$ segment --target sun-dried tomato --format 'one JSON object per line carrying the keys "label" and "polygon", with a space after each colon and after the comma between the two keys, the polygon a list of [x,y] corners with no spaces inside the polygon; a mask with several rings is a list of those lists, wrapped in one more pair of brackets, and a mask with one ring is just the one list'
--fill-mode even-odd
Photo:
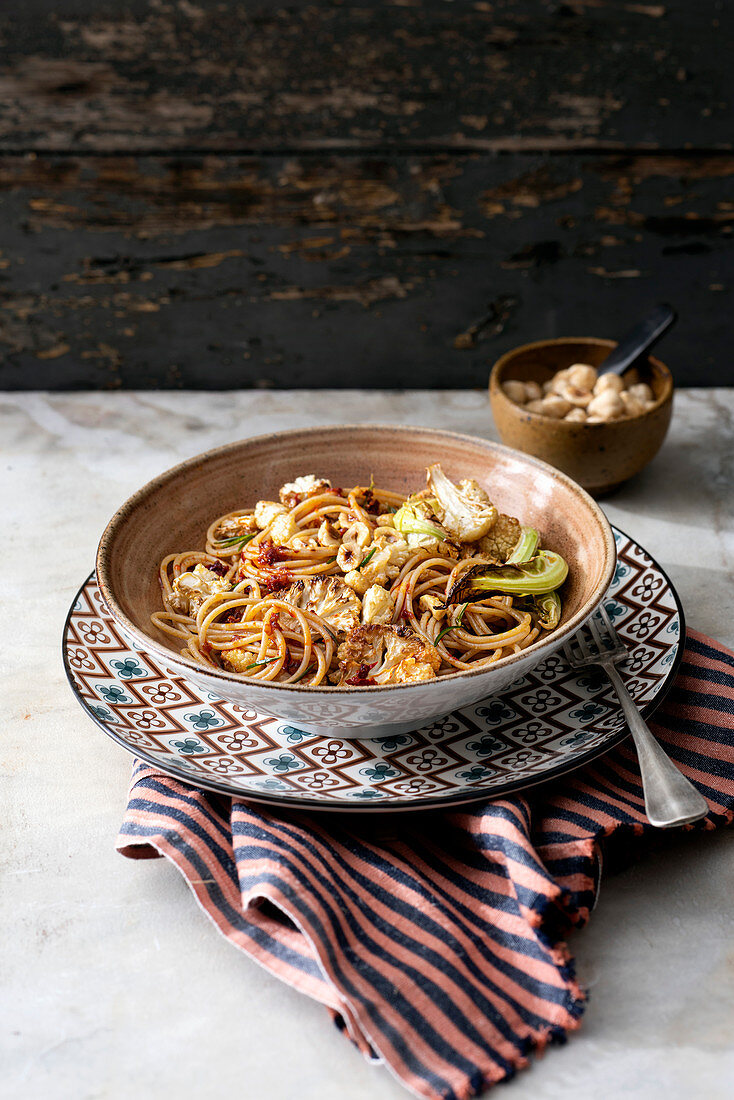
{"label": "sun-dried tomato", "polygon": [[290,549],[280,545],[276,545],[271,542],[263,542],[259,548],[257,562],[258,567],[262,569],[267,569],[277,562],[292,559],[292,553]]}
{"label": "sun-dried tomato", "polygon": [[363,662],[359,667],[355,675],[347,679],[346,683],[351,686],[366,686],[374,684],[375,680],[368,675],[372,667]]}
{"label": "sun-dried tomato", "polygon": [[278,613],[277,612],[269,617],[264,627],[265,633],[272,635],[275,629],[280,629],[280,625]]}
{"label": "sun-dried tomato", "polygon": [[207,569],[221,577],[225,576],[229,570],[229,566],[224,562],[218,559],[213,562],[207,564]]}
{"label": "sun-dried tomato", "polygon": [[226,623],[230,623],[241,622],[245,612],[245,607],[237,607],[227,611],[222,614],[220,621]]}
{"label": "sun-dried tomato", "polygon": [[263,583],[262,587],[266,593],[271,593],[290,586],[293,581],[293,574],[288,570],[284,568],[279,568],[271,573]]}
{"label": "sun-dried tomato", "polygon": [[378,501],[377,501],[371,488],[366,488],[363,493],[362,507],[370,514],[379,514],[381,510],[381,507]]}

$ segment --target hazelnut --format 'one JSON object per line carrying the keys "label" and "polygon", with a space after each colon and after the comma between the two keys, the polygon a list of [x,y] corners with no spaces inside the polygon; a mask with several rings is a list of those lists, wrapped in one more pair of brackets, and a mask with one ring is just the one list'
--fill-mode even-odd
{"label": "hazelnut", "polygon": [[640,403],[653,402],[654,400],[654,395],[650,387],[644,383],[639,383],[628,387],[627,391],[629,395],[637,399]]}
{"label": "hazelnut", "polygon": [[509,400],[519,404],[525,404],[526,398],[525,383],[515,380],[510,380],[502,384],[502,389]]}
{"label": "hazelnut", "polygon": [[608,387],[593,398],[589,404],[587,410],[589,417],[599,417],[603,420],[610,420],[623,415],[625,407],[619,394]]}
{"label": "hazelnut", "polygon": [[568,368],[566,368],[555,373],[555,374],[551,380],[551,388],[552,392],[559,392],[562,387],[568,382]]}
{"label": "hazelnut", "polygon": [[619,394],[624,388],[624,382],[620,376],[613,374],[606,374],[599,377],[593,388],[593,393],[595,397],[607,390]]}
{"label": "hazelnut", "polygon": [[587,415],[583,408],[577,407],[572,409],[564,415],[564,420],[568,422],[583,423],[587,421]]}
{"label": "hazelnut", "polygon": [[542,391],[540,385],[534,381],[524,382],[525,393],[527,401],[539,400],[542,396]]}
{"label": "hazelnut", "polygon": [[543,406],[543,401],[539,399],[529,401],[525,406],[525,409],[530,412],[542,414],[545,414],[545,410]]}
{"label": "hazelnut", "polygon": [[592,396],[590,391],[580,389],[574,386],[570,382],[566,381],[561,383],[555,392],[575,407],[586,407],[591,400]]}
{"label": "hazelnut", "polygon": [[590,365],[581,363],[577,363],[568,368],[567,375],[567,379],[570,384],[580,390],[592,391],[597,379],[597,369]]}
{"label": "hazelnut", "polygon": [[562,397],[556,394],[547,394],[541,401],[541,411],[546,415],[558,419],[563,418],[572,407],[570,403]]}
{"label": "hazelnut", "polygon": [[640,416],[645,410],[645,405],[635,396],[628,391],[623,391],[619,396],[623,403],[624,407],[624,415],[631,417]]}

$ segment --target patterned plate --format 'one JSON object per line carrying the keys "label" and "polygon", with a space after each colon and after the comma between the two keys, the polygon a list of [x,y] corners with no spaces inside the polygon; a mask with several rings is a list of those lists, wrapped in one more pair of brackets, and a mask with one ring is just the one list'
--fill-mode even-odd
{"label": "patterned plate", "polygon": [[[573,671],[558,652],[501,694],[457,711],[413,733],[377,739],[344,741],[317,736],[226,701],[197,687],[122,639],[91,576],[81,588],[69,613],[64,632],[64,660],[69,681],[80,703],[104,732],[140,759],[187,783],[255,801],[315,809],[361,810],[428,809],[504,795],[575,769],[621,740],[627,731],[617,700],[606,678],[595,669]],[[615,529],[618,566],[605,604],[631,654],[622,671],[629,690],[646,715],[658,704],[677,672],[685,623],[678,597],[665,573],[636,542]]]}

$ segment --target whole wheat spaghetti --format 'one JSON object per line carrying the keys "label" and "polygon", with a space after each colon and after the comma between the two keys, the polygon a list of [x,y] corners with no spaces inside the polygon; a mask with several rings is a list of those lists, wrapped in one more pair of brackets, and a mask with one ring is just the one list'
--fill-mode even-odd
{"label": "whole wheat spaghetti", "polygon": [[453,485],[437,465],[429,467],[427,488],[408,497],[372,484],[344,490],[310,474],[281,487],[279,501],[258,501],[255,506],[218,516],[207,529],[203,549],[168,554],[159,565],[163,609],[151,616],[156,628],[180,642],[181,652],[201,664],[221,668],[238,677],[286,684],[372,686],[427,680],[441,675],[486,667],[532,644],[542,632],[556,626],[562,609],[557,591],[568,572],[564,560],[541,547],[538,532],[497,511],[486,492],[472,480]]}

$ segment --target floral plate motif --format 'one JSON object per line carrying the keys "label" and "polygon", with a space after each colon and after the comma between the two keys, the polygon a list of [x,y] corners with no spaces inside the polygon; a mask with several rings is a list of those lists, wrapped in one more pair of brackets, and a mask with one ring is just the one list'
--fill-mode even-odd
{"label": "floral plate motif", "polygon": [[[612,688],[599,669],[572,670],[561,653],[555,653],[500,694],[454,712],[414,732],[375,739],[345,741],[311,734],[203,691],[125,641],[105,607],[93,575],[83,585],[69,613],[64,634],[64,660],[70,683],[81,705],[110,737],[143,761],[187,783],[255,801],[325,810],[386,810],[435,808],[505,795],[579,767],[626,736],[626,726]],[[615,529],[618,563],[606,601],[608,612],[631,654],[621,671],[631,694],[646,715],[659,703],[675,675],[682,650],[684,618],[678,597],[665,573],[636,542]]]}

